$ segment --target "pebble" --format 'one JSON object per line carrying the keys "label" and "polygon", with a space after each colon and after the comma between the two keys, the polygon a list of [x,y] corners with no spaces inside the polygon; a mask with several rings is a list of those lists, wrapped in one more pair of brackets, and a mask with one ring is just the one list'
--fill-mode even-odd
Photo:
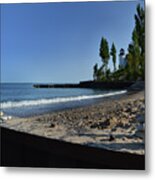
{"label": "pebble", "polygon": [[49,127],[52,128],[56,127],[55,126],[54,122],[53,124],[52,122]]}
{"label": "pebble", "polygon": [[115,139],[113,135],[110,135],[109,140],[110,141],[114,141]]}
{"label": "pebble", "polygon": [[136,116],[136,120],[140,123],[144,123],[145,121],[145,116],[142,114]]}
{"label": "pebble", "polygon": [[108,118],[107,120],[103,122],[95,123],[95,124],[91,126],[91,128],[95,128],[104,129],[111,124],[110,123],[109,119]]}
{"label": "pebble", "polygon": [[146,138],[145,137],[145,132],[143,131],[136,130],[135,134],[133,135],[142,139]]}

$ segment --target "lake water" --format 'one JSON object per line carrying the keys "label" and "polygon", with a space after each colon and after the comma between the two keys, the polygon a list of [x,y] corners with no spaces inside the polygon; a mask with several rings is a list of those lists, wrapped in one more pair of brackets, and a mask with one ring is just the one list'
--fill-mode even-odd
{"label": "lake water", "polygon": [[99,100],[104,100],[105,97],[108,97],[125,93],[127,91],[121,90],[114,91],[98,90],[91,89],[77,88],[49,88],[45,89],[41,88],[34,88],[32,83],[1,83],[0,87],[1,99],[1,111],[9,115],[17,116],[21,117],[32,116],[36,115],[64,109],[79,107],[87,105],[92,104]]}

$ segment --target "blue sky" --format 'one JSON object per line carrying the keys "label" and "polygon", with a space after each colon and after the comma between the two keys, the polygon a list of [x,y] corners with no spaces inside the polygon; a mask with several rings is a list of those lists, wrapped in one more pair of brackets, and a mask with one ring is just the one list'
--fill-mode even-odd
{"label": "blue sky", "polygon": [[[88,80],[92,79],[93,73],[93,66],[96,62],[101,66],[101,59],[99,56],[99,48],[101,37],[103,36],[108,40],[110,48],[113,41],[114,42],[119,53],[120,48],[124,48],[127,52],[127,47],[131,40],[131,35],[134,25],[134,15],[136,12],[136,7],[139,2],[143,5],[143,1],[130,1],[128,2],[108,2],[58,3],[26,4],[5,4],[1,5],[1,82],[50,82],[57,83],[70,82],[75,83],[84,80]],[[110,63],[110,67],[112,68],[112,63]]]}

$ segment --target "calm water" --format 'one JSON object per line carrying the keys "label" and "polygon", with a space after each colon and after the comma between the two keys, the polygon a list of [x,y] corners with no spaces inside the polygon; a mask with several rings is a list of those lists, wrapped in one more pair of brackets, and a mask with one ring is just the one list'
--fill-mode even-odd
{"label": "calm water", "polygon": [[53,111],[70,108],[82,106],[94,103],[95,102],[102,98],[124,93],[124,91],[113,91],[95,90],[91,89],[75,88],[53,88],[45,89],[33,88],[33,84],[27,83],[2,83],[0,88],[1,92],[1,111],[2,111],[9,115],[17,116],[21,117],[37,115],[37,114],[41,114]]}

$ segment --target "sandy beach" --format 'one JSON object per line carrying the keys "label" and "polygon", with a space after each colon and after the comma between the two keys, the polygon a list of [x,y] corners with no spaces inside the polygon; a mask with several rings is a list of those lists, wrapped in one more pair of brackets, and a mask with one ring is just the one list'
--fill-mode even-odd
{"label": "sandy beach", "polygon": [[120,151],[138,154],[145,154],[145,138],[144,140],[145,132],[145,112],[144,91],[140,91],[138,92],[125,94],[118,98],[106,98],[103,102],[99,102],[95,104],[84,107],[60,111],[33,117],[29,118],[14,118],[10,120],[4,121],[0,125],[12,129],[14,129],[19,131],[46,137],[48,138],[57,139],[73,143],[76,143],[91,146],[108,149],[116,151]]}

